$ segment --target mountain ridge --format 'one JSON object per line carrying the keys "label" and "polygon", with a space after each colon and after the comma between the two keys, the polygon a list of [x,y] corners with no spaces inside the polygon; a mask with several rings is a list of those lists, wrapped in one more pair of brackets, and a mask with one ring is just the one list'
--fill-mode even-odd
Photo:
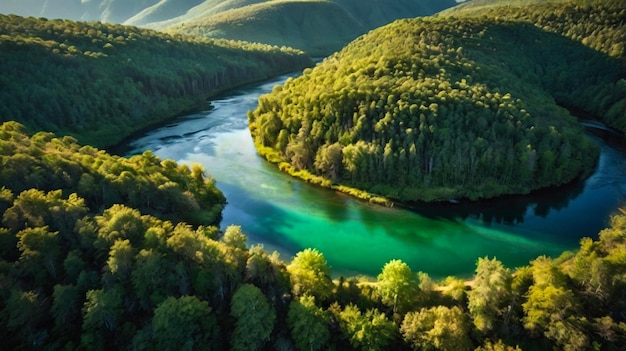
{"label": "mountain ridge", "polygon": [[[457,4],[454,0],[397,0],[393,1],[371,0],[358,1],[354,0],[188,0],[181,1],[165,0],[139,0],[122,2],[118,0],[92,0],[78,3],[72,0],[8,0],[0,4],[0,13],[14,13],[18,15],[51,18],[65,18],[74,20],[111,22],[185,34],[199,35],[230,40],[242,40],[301,49],[314,56],[326,56],[338,50],[350,41],[370,30],[398,19],[430,15]],[[273,35],[262,35],[268,31]],[[240,21],[248,15],[247,21]],[[233,19],[238,19],[237,23],[233,24]]]}

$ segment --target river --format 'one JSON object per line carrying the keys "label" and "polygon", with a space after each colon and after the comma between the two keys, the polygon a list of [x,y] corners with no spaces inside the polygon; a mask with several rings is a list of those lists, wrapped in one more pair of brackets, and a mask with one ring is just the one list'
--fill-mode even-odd
{"label": "river", "polygon": [[607,225],[611,215],[624,202],[626,191],[626,157],[598,139],[602,152],[596,171],[587,180],[526,196],[517,196],[482,202],[423,206],[411,210],[370,205],[341,194],[304,183],[283,173],[257,155],[247,127],[247,111],[255,108],[259,96],[270,91],[273,86],[284,81],[288,75],[258,85],[237,90],[211,102],[212,109],[178,118],[171,123],[147,132],[120,146],[119,150],[128,155],[150,150],[158,156],[186,164],[199,163],[217,180],[217,186],[227,196],[228,203],[223,213],[222,228],[232,224],[240,225],[248,237],[248,245],[263,244],[267,251],[278,251],[283,259],[289,261],[298,252],[309,247],[319,249],[324,255],[335,276],[377,275],[385,263],[393,259],[400,259],[410,265],[412,271],[423,271],[436,278],[450,276],[467,277],[472,276],[478,257],[495,257],[511,268],[520,266],[541,255],[556,257],[565,250],[577,249],[581,236],[597,237],[598,232]]}

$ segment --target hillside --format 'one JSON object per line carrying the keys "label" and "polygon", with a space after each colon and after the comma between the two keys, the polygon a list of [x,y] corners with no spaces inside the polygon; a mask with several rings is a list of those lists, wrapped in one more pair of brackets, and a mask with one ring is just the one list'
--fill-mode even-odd
{"label": "hillside", "polygon": [[391,22],[396,19],[430,15],[457,4],[454,0],[395,0],[391,1],[375,0],[193,0],[176,1],[172,0],[136,0],[132,1],[104,0],[79,1],[75,0],[7,0],[0,3],[0,13],[49,18],[67,18],[77,20],[94,20],[131,25],[186,34],[199,34],[208,37],[249,41],[297,48],[316,56],[326,56],[338,50],[350,41],[369,30]]}
{"label": "hillside", "polygon": [[304,68],[312,64],[309,57],[298,51],[256,44],[168,35],[150,30],[118,25],[27,18],[0,15],[0,59],[3,63],[0,78],[0,121],[18,121],[34,131],[45,130],[76,136],[83,143],[101,147],[113,145],[137,130],[163,121],[183,112],[205,106],[208,97],[236,86]]}
{"label": "hillside", "polygon": [[461,198],[474,199],[527,192],[545,187],[562,184],[587,173],[593,168],[598,150],[583,136],[582,129],[561,105],[579,108],[597,116],[607,116],[617,106],[624,103],[626,88],[618,61],[561,36],[546,32],[529,24],[484,18],[429,18],[398,21],[365,35],[319,65],[260,99],[258,108],[249,115],[250,128],[259,152],[286,171],[309,181],[351,193],[365,192],[403,201],[437,201]]}
{"label": "hillside", "polygon": [[273,1],[248,6],[223,12],[207,18],[185,23],[175,27],[169,32],[182,33],[207,37],[224,38],[292,47],[302,50],[313,56],[324,56],[340,49],[347,43],[368,29],[355,20],[336,4],[325,1],[304,2],[300,1]]}
{"label": "hillside", "polygon": [[547,31],[559,34],[574,40],[581,42],[585,45],[616,58],[626,59],[626,0],[554,0],[548,1],[526,0],[472,0],[441,12],[436,15],[441,17],[456,16],[469,17],[486,16],[492,18],[507,19],[531,23]]}
{"label": "hillside", "polygon": [[[621,72],[621,87],[626,83],[626,29],[626,0],[568,0],[543,2],[537,3],[533,0],[515,1],[491,0],[474,0],[437,14],[438,16],[473,17],[482,16],[530,23],[544,30],[555,33],[576,41],[621,61],[621,67],[615,68]],[[603,122],[616,129],[626,132],[626,99],[620,103],[614,104],[599,116]],[[582,103],[574,107],[584,110],[588,108]]]}
{"label": "hillside", "polygon": [[[208,16],[200,16],[194,12],[193,17],[198,19],[191,20],[186,16],[167,22],[168,31],[172,32],[265,43],[275,45],[292,47],[303,50],[313,56],[325,56],[342,48],[345,44],[371,29],[392,22],[394,19],[430,15],[437,11],[455,5],[454,1],[435,2],[431,1],[420,2],[401,0],[390,2],[376,0],[360,1],[346,0],[324,1],[277,0],[261,2],[228,10],[220,13],[207,12]],[[165,24],[157,24],[148,24],[148,26],[160,28]]]}
{"label": "hillside", "polygon": [[19,123],[10,122],[0,125],[0,336],[4,349],[167,350],[446,350],[619,350],[626,339],[624,290],[626,286],[626,216],[619,215],[612,218],[610,227],[600,232],[597,240],[582,238],[579,252],[567,252],[557,259],[540,257],[513,271],[494,258],[478,258],[471,285],[453,276],[439,282],[395,259],[385,264],[373,282],[354,278],[331,280],[332,271],[321,252],[313,249],[302,250],[288,263],[256,246],[248,248],[246,235],[236,226],[230,226],[222,232],[211,224],[215,217],[189,225],[182,222],[193,208],[218,216],[225,199],[199,167],[180,166],[170,160],[161,160],[148,152],[128,159],[110,155],[66,137],[59,138],[45,131],[30,136]]}

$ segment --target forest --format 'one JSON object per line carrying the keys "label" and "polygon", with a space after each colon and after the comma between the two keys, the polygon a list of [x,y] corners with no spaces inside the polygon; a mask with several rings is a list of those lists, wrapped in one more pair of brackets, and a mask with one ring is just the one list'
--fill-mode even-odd
{"label": "forest", "polygon": [[[257,44],[183,36],[119,25],[0,15],[0,258],[0,337],[3,349],[18,350],[446,350],[512,351],[527,350],[621,350],[626,343],[626,209],[622,208],[595,238],[581,238],[579,248],[554,258],[541,256],[518,268],[505,267],[496,257],[477,257],[474,276],[436,279],[398,259],[387,262],[376,277],[345,277],[334,274],[321,251],[306,248],[291,259],[250,244],[239,226],[218,229],[226,199],[205,168],[161,159],[149,151],[128,158],[112,155],[103,150],[131,133],[198,106],[206,106],[207,97],[238,85],[313,65],[302,51]],[[259,100],[259,108],[248,115],[258,152],[292,175],[377,202],[482,198],[558,185],[588,174],[598,159],[598,151],[566,108],[582,110],[625,132],[626,74],[623,45],[625,0],[577,0],[541,7],[541,15],[530,7],[504,7],[494,11],[402,20],[371,32]]]}
{"label": "forest", "polygon": [[[437,16],[397,21],[360,37],[316,67],[260,98],[258,108],[249,115],[250,129],[260,154],[289,173],[308,181],[378,202],[389,202],[383,198],[405,202],[487,198],[505,194],[518,194],[566,183],[589,172],[595,165],[598,150],[584,137],[582,128],[565,107],[581,110],[618,129],[626,111],[626,70],[621,52],[610,56],[589,47],[594,39],[584,40],[589,46],[525,22],[493,17],[449,17]],[[571,6],[570,12],[612,13],[606,20],[597,19],[598,26],[618,21],[619,16],[610,11],[595,11],[593,7]],[[622,26],[603,32],[603,36],[623,37],[623,7],[616,3],[622,14]],[[575,24],[583,15],[569,15],[567,19]]]}
{"label": "forest", "polygon": [[0,121],[18,121],[33,131],[43,130],[76,137],[81,143],[101,147],[112,146],[136,131],[169,119],[178,114],[194,109],[207,108],[207,99],[228,89],[313,65],[311,59],[301,51],[259,44],[174,35],[133,27],[93,22],[76,22],[68,20],[52,20],[0,15],[0,59],[3,64],[0,79]]}
{"label": "forest", "polygon": [[69,0],[2,0],[0,4],[0,13],[52,18],[66,18],[76,20],[98,20],[104,22],[119,23],[183,34],[201,35],[206,37],[248,41],[297,48],[317,57],[326,56],[340,49],[350,41],[372,29],[401,18],[431,15],[456,4],[455,0],[395,0],[391,1],[371,0],[162,0],[91,0],[87,1]]}
{"label": "forest", "polygon": [[512,271],[495,258],[478,258],[474,276],[467,280],[451,277],[438,281],[398,260],[391,260],[372,278],[335,277],[321,252],[314,249],[302,250],[289,263],[259,246],[248,247],[246,236],[237,225],[220,231],[215,225],[225,199],[199,166],[177,166],[173,161],[160,160],[149,152],[125,160],[89,146],[80,146],[75,139],[41,132],[29,136],[17,121],[0,125],[0,308],[0,336],[6,349],[89,350],[427,350],[619,350],[626,340],[626,214],[617,214],[596,241],[585,237],[576,252],[566,252],[556,259],[540,257]]}

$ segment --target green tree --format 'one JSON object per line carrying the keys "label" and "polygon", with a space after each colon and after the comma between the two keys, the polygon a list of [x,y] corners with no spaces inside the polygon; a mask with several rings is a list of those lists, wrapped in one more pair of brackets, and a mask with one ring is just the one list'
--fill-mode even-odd
{"label": "green tree", "polygon": [[100,289],[87,291],[86,298],[82,309],[83,321],[82,326],[81,343],[83,347],[99,350],[103,350],[113,347],[114,341],[113,335],[122,321],[123,311],[123,293],[121,288],[117,285],[108,290]]}
{"label": "green tree", "polygon": [[287,323],[293,339],[298,350],[304,351],[324,349],[330,337],[328,317],[322,309],[316,306],[314,297],[305,295],[290,303],[287,319]]}
{"label": "green tree", "polygon": [[56,279],[59,271],[59,262],[61,254],[61,249],[58,238],[58,232],[49,232],[47,226],[42,227],[28,228],[22,230],[16,235],[19,238],[18,247],[21,253],[20,260],[24,273],[31,275],[34,279],[34,283],[38,286],[48,285],[49,281],[45,281],[46,278]]}
{"label": "green tree", "polygon": [[264,343],[268,341],[274,326],[276,315],[275,311],[270,305],[260,289],[250,284],[243,284],[237,289],[233,295],[231,303],[231,316],[236,319],[235,327],[231,336],[231,350],[256,350],[261,349]]}
{"label": "green tree", "polygon": [[402,323],[401,330],[403,337],[411,346],[415,350],[436,350],[451,351],[456,350],[460,351],[465,350],[471,350],[472,344],[469,335],[469,330],[466,318],[462,310],[456,306],[451,308],[443,306],[439,306],[426,309],[425,307],[418,312],[411,312],[407,313]]}
{"label": "green tree", "polygon": [[131,274],[131,283],[136,297],[138,298],[140,306],[146,311],[152,311],[156,305],[160,304],[168,295],[174,295],[178,290],[178,283],[175,269],[170,262],[165,260],[164,255],[153,249],[148,250],[142,249],[136,256],[136,262],[133,270]]}
{"label": "green tree", "polygon": [[305,249],[304,251],[298,252],[292,261],[287,267],[287,271],[289,272],[293,288],[294,293],[299,296],[307,295],[311,295],[323,301],[330,296],[333,286],[330,276],[330,269],[322,253],[315,249]]}
{"label": "green tree", "polygon": [[12,288],[3,309],[0,314],[0,320],[7,329],[9,338],[8,339],[9,347],[11,341],[16,341],[16,347],[20,342],[24,345],[29,345],[32,347],[42,346],[45,334],[38,326],[45,315],[41,307],[42,305],[41,297],[34,291],[23,291],[17,288]]}
{"label": "green tree", "polygon": [[377,278],[377,290],[383,302],[388,306],[392,307],[394,312],[405,312],[411,304],[419,291],[416,277],[413,273],[408,265],[400,260],[392,260],[386,264]]}
{"label": "green tree", "polygon": [[118,239],[113,244],[109,253],[109,258],[107,261],[107,266],[110,273],[114,276],[123,281],[129,279],[133,267],[136,250],[131,245],[129,239]]}
{"label": "green tree", "polygon": [[511,301],[511,282],[512,278],[509,270],[504,267],[502,263],[494,258],[490,260],[486,257],[478,260],[472,288],[468,293],[468,308],[473,318],[474,324],[479,331],[486,334],[493,330],[498,322],[498,318],[503,317]]}
{"label": "green tree", "polygon": [[263,249],[262,245],[255,245],[249,249],[249,257],[246,263],[245,274],[244,280],[258,287],[267,294],[265,296],[277,298],[289,292],[291,288],[290,283],[290,278],[287,272],[285,264],[281,261],[277,252],[268,255]]}
{"label": "green tree", "polygon": [[157,349],[172,350],[207,350],[218,349],[217,344],[219,332],[219,327],[211,308],[206,301],[202,301],[193,296],[183,296],[179,298],[170,297],[163,301],[154,311],[154,316],[152,320],[152,327],[154,347]]}
{"label": "green tree", "polygon": [[247,246],[247,237],[241,230],[241,226],[231,225],[226,228],[226,229],[222,238],[222,241],[227,245],[240,250],[245,250]]}
{"label": "green tree", "polygon": [[66,330],[71,331],[80,319],[80,312],[81,300],[79,297],[79,292],[76,286],[72,285],[62,285],[56,284],[53,289],[51,313],[54,318],[56,328],[60,330]]}
{"label": "green tree", "polygon": [[512,347],[514,346],[507,345],[500,339],[495,343],[490,340],[487,340],[484,345],[479,347],[474,350],[476,351],[522,351],[522,349],[518,346]]}
{"label": "green tree", "polygon": [[343,334],[345,334],[352,347],[363,350],[386,350],[390,342],[395,338],[398,333],[398,329],[396,325],[385,316],[385,314],[375,309],[371,309],[363,314],[355,304],[349,304],[344,310],[339,313],[340,327]]}

